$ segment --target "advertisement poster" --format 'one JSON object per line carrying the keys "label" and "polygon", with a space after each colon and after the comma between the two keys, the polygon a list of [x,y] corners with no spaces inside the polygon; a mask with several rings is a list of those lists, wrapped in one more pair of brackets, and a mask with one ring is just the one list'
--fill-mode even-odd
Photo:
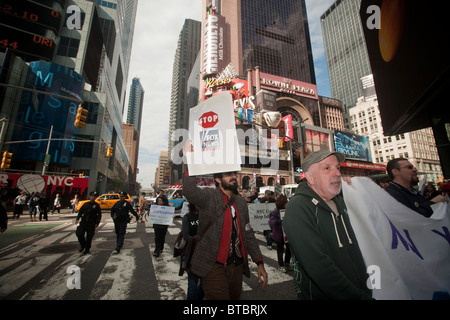
{"label": "advertisement poster", "polygon": [[168,225],[172,225],[173,224],[173,220],[175,209],[174,207],[166,206],[162,206],[152,205],[150,209],[150,213],[148,218],[148,222],[152,224]]}
{"label": "advertisement poster", "polygon": [[221,172],[240,171],[241,167],[241,159],[240,150],[237,137],[234,115],[232,98],[230,93],[226,92],[215,96],[201,103],[190,110],[189,137],[191,139],[193,147],[193,152],[188,153],[186,156],[189,173],[191,175],[203,175]]}
{"label": "advertisement poster", "polygon": [[363,161],[372,162],[370,150],[369,139],[368,137],[360,136],[350,133],[335,131],[334,136],[335,148],[337,152],[341,152],[345,155],[346,159]]}
{"label": "advertisement poster", "polygon": [[[82,100],[85,81],[81,75],[67,67],[50,62],[38,61],[29,62],[29,67],[24,85],[27,88],[36,88],[36,93],[23,91],[18,110],[15,125],[11,141],[32,140],[28,143],[11,145],[9,151],[14,154],[14,158],[38,161],[43,161],[46,153],[47,141],[34,141],[49,138],[50,129],[53,125],[53,139],[68,139],[64,141],[52,141],[48,154],[50,154],[52,163],[71,165],[76,142],[70,141],[76,134],[74,123],[79,103],[62,98],[65,96]],[[57,94],[58,96],[39,94],[38,90]]]}

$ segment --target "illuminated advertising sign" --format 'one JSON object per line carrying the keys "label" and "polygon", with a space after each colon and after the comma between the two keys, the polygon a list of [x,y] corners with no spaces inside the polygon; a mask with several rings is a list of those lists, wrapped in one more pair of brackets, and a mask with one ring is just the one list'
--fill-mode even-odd
{"label": "illuminated advertising sign", "polygon": [[225,60],[225,39],[224,35],[225,25],[225,18],[221,16],[213,14],[211,14],[205,19],[204,23],[203,66],[203,72],[204,78],[208,76],[217,74],[225,68],[227,64]]}
{"label": "illuminated advertising sign", "polygon": [[350,133],[343,132],[339,131],[335,131],[334,134],[335,150],[344,154],[346,159],[363,161],[372,162],[369,139],[368,137],[361,136]]}
{"label": "illuminated advertising sign", "polygon": [[[11,141],[47,139],[52,125],[53,129],[52,139],[72,139],[74,135],[74,121],[79,103],[50,95],[39,94],[38,91],[44,91],[61,96],[65,96],[81,100],[84,88],[84,80],[82,76],[71,69],[54,63],[41,61],[35,61],[30,63],[24,86],[28,88],[35,88],[37,92],[23,92],[19,105],[13,135]],[[10,148],[14,154],[14,158],[38,161],[43,161],[46,153],[47,141],[32,141],[27,143],[12,144]],[[51,156],[51,162],[70,165],[72,160],[74,148],[74,141],[51,141],[49,152]]]}
{"label": "illuminated advertising sign", "polygon": [[248,96],[248,81],[240,79],[236,79],[228,78],[221,80],[217,80],[213,78],[209,78],[206,83],[205,88],[205,93],[209,90],[215,91],[212,95],[212,97],[225,91],[230,93],[232,97],[235,116],[238,116],[237,124],[244,123],[248,121],[252,122],[255,114],[255,96]]}
{"label": "illuminated advertising sign", "polygon": [[[272,75],[264,73],[260,73],[260,78],[261,88],[264,89],[286,93],[301,96],[318,99],[317,87],[316,85],[294,80]],[[254,83],[256,83],[256,74],[254,71],[252,74]]]}
{"label": "illuminated advertising sign", "polygon": [[57,193],[67,194],[78,193],[80,197],[84,196],[88,189],[89,183],[89,178],[83,178],[68,176],[52,176],[42,175],[26,174],[0,173],[0,186],[4,188],[10,188],[12,189],[17,188],[30,194],[34,192],[38,192],[40,193],[45,192],[48,194],[52,195],[56,192]]}

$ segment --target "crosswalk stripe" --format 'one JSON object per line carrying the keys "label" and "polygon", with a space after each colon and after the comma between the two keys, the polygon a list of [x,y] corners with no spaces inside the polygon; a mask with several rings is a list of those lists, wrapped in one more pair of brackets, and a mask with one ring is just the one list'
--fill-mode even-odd
{"label": "crosswalk stripe", "polygon": [[108,260],[99,278],[98,279],[94,288],[90,295],[89,299],[98,300],[123,300],[127,298],[130,288],[129,288],[135,267],[136,267],[133,249],[122,249],[119,254],[114,251]]}
{"label": "crosswalk stripe", "polygon": [[[65,260],[55,269],[55,273],[51,273],[49,276],[42,280],[38,286],[23,296],[22,299],[27,300],[61,300],[70,291],[67,287],[67,280],[69,276],[67,272],[68,267],[73,265],[78,266],[82,266],[90,260],[93,259],[91,255],[72,255]],[[82,270],[81,275],[83,274],[84,270]]]}
{"label": "crosswalk stripe", "polygon": [[61,254],[54,254],[56,255],[35,257],[33,259],[29,259],[12,270],[7,274],[2,276],[0,279],[0,298],[7,296],[11,292],[22,286],[39,273],[46,268],[52,263],[58,259],[63,255]]}
{"label": "crosswalk stripe", "polygon": [[[150,244],[143,245],[141,236],[128,238],[128,246],[136,240],[140,240],[140,245],[135,244],[132,248],[123,247],[118,255],[111,247],[111,254],[105,251],[104,243],[110,241],[114,236],[114,225],[113,220],[106,218],[96,231],[94,238],[92,253],[84,256],[77,253],[56,251],[66,247],[73,251],[78,241],[75,234],[76,224],[68,223],[51,229],[55,233],[45,233],[21,243],[17,251],[0,251],[9,255],[0,257],[0,298],[10,295],[14,292],[14,296],[35,300],[52,299],[57,300],[65,298],[69,291],[66,282],[68,278],[67,267],[71,265],[80,266],[83,286],[83,276],[90,272],[90,264],[95,261],[98,266],[98,275],[90,279],[88,287],[93,286],[88,299],[97,300],[121,300],[128,299],[132,296],[133,274],[143,267],[137,265],[136,251],[147,246],[147,251],[150,256],[159,294],[161,300],[185,300],[188,282],[186,271],[182,276],[178,276],[179,268],[179,257],[173,258],[172,244],[173,236],[179,233],[181,229],[181,219],[175,219],[173,225],[169,226],[163,253],[158,257],[151,256],[154,250],[154,230],[151,224],[129,224],[126,233],[139,233],[145,230],[146,236],[150,236]],[[255,234],[264,257],[265,268],[269,275],[269,286],[293,281],[291,275],[277,270],[277,255],[276,250],[268,250],[265,238],[260,232]],[[249,292],[255,289],[255,277],[257,277],[257,266],[251,261],[249,264],[252,275],[250,279],[244,277],[243,292]],[[33,279],[32,286],[29,290],[25,285]],[[42,279],[34,278],[42,271]]]}
{"label": "crosswalk stripe", "polygon": [[[179,269],[179,258],[174,258],[172,254],[172,250],[167,243],[164,246],[164,252],[158,257],[152,256],[152,260],[156,278],[158,281],[158,289],[161,296],[161,300],[176,300],[185,299],[187,286],[187,275],[185,272],[182,277],[178,275]],[[154,243],[148,246],[150,254],[152,254],[154,250]]]}

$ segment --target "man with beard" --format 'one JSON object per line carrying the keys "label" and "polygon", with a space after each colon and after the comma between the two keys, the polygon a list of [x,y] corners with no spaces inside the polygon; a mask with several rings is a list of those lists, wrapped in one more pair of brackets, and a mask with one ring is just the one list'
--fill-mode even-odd
{"label": "man with beard", "polygon": [[443,195],[439,195],[430,200],[425,199],[420,193],[416,191],[413,187],[417,185],[419,180],[417,174],[417,170],[406,158],[397,158],[388,162],[387,167],[387,171],[391,181],[389,185],[386,189],[387,192],[398,201],[411,209],[428,218],[434,213],[431,207],[434,203],[448,201]]}
{"label": "man with beard", "polygon": [[341,182],[340,163],[345,160],[344,154],[322,150],[306,156],[302,164],[302,168],[305,173],[306,182],[301,182],[295,194],[289,201],[283,223],[283,227],[293,253],[294,277],[294,283],[299,299],[346,299],[350,300],[371,299],[371,293],[366,284],[367,276],[365,264],[348,216],[346,206],[340,194],[341,190]]}
{"label": "man with beard", "polygon": [[[237,193],[238,185],[235,172],[214,173],[216,188],[199,188],[196,184],[196,178],[186,172],[183,178],[183,191],[189,203],[196,205],[199,209],[199,220],[198,231],[200,235],[210,222],[210,226],[197,245],[192,258],[190,272],[201,278],[205,299],[210,300],[238,300],[241,293],[243,275],[250,276],[247,253],[258,266],[258,280],[264,279],[263,288],[267,285],[268,279],[264,266],[261,252],[251,227],[247,204],[246,200]],[[184,154],[191,151],[191,146],[188,142],[183,150]]]}

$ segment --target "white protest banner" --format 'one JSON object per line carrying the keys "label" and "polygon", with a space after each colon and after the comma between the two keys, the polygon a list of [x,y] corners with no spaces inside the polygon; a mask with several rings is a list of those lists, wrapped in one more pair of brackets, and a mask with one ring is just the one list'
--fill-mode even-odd
{"label": "white protest banner", "polygon": [[368,270],[369,276],[368,284],[373,290],[373,298],[384,300],[395,300],[406,299],[425,300],[449,298],[450,286],[450,206],[443,202],[430,218],[426,218],[398,202],[385,191],[368,178],[353,178],[350,185],[343,181],[343,193],[349,216]]}
{"label": "white protest banner", "polygon": [[241,158],[239,145],[236,130],[232,97],[229,92],[224,92],[210,98],[190,110],[189,134],[193,147],[193,151],[186,154],[189,174],[195,176],[221,172],[240,171],[241,167]]}
{"label": "white protest banner", "polygon": [[173,220],[175,209],[174,207],[166,206],[162,206],[152,205],[150,209],[148,220],[149,223],[154,224],[169,225],[173,224]]}
{"label": "white protest banner", "polygon": [[270,214],[276,209],[275,203],[253,203],[248,205],[250,221],[251,228],[255,231],[262,231],[271,229],[269,224]]}

